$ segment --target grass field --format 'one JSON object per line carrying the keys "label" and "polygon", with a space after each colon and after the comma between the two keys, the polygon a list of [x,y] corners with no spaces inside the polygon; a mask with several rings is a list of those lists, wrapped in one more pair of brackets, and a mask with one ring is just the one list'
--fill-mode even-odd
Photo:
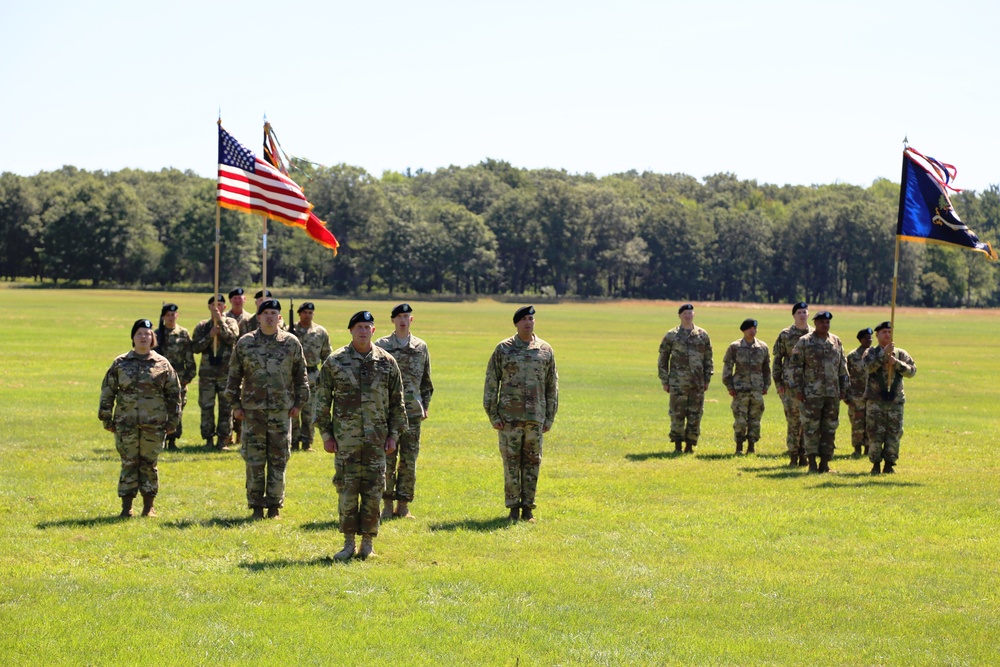
{"label": "grass field", "polygon": [[[747,315],[760,319],[760,337],[770,344],[791,318],[788,308],[699,304],[695,320],[713,336],[717,373],[708,393],[701,443],[695,456],[675,456],[667,439],[667,401],[656,377],[656,353],[662,334],[677,323],[675,303],[560,304],[538,307],[536,332],[555,347],[560,375],[560,411],[545,444],[535,524],[506,524],[497,440],[480,405],[485,364],[496,342],[512,334],[513,303],[415,303],[414,333],[430,344],[436,390],[423,434],[413,521],[390,521],[376,539],[377,558],[341,565],[330,558],[340,547],[330,455],[295,453],[288,469],[286,506],[279,521],[248,523],[239,454],[199,451],[197,395],[190,395],[181,452],[161,454],[158,518],[117,521],[118,454],[96,417],[100,380],[113,357],[129,349],[128,328],[137,317],[155,317],[164,298],[181,304],[180,323],[190,329],[207,313],[203,295],[0,288],[0,582],[0,664],[7,665],[672,665],[997,665],[1000,520],[998,405],[1000,401],[1000,312],[897,310],[897,344],[911,352],[920,370],[907,384],[907,418],[897,476],[871,478],[867,461],[852,460],[844,407],[833,474],[820,477],[784,467],[784,419],[777,395],[768,394],[759,456],[732,456],[731,413],[721,379],[721,356]],[[389,302],[317,301],[317,321],[329,329],[335,347],[347,343],[346,321],[359,308],[374,310],[379,335],[390,332]],[[887,309],[833,308],[832,330],[853,348],[855,331],[888,318]]]}

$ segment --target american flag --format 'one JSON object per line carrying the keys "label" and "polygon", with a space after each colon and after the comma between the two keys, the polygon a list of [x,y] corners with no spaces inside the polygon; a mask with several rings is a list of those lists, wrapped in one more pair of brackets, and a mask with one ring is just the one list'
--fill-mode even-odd
{"label": "american flag", "polygon": [[311,206],[299,186],[281,172],[257,157],[230,135],[219,124],[219,163],[217,197],[220,206],[231,209],[261,215],[288,225],[305,226],[309,218]]}

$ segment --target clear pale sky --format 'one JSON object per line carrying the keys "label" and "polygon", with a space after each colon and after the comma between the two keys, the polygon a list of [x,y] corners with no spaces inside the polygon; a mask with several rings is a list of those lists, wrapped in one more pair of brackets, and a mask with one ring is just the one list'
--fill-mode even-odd
{"label": "clear pale sky", "polygon": [[26,175],[70,165],[89,170],[180,168],[213,178],[217,169],[216,120],[258,155],[265,113],[287,152],[326,165],[348,163],[372,173],[473,165],[489,157],[530,169],[547,167],[601,176],[631,169],[705,176],[722,171],[773,184],[849,183],[865,186],[881,176],[898,182],[903,136],[914,148],[958,167],[957,187],[979,190],[1000,182],[999,145],[993,126],[999,116],[1000,1],[795,1],[523,1],[241,2],[62,2],[5,0],[0,11],[0,119],[5,130],[0,170]]}

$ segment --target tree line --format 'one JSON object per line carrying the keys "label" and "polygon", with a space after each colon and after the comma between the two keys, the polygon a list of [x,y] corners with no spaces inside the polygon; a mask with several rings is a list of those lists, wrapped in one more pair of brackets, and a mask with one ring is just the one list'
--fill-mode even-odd
{"label": "tree line", "polygon": [[[270,285],[338,295],[413,293],[428,295],[526,295],[757,302],[810,302],[887,305],[891,296],[898,183],[880,179],[867,188],[850,185],[776,186],[721,173],[698,179],[688,175],[630,171],[604,177],[515,168],[507,162],[488,159],[474,166],[385,173],[378,179],[356,166],[319,167],[300,160],[293,175],[341,245],[337,258],[296,229],[269,221],[267,277]],[[180,170],[89,172],[69,166],[31,176],[0,173],[0,276],[72,284],[210,288],[214,272],[215,180]],[[932,245],[902,243],[897,301],[901,305],[990,307],[1000,305],[998,266],[978,253]],[[221,273],[224,286],[260,283],[262,219],[223,209],[221,216]],[[996,245],[1000,234],[1000,185],[981,192],[968,191],[952,196],[957,211],[980,237]]]}

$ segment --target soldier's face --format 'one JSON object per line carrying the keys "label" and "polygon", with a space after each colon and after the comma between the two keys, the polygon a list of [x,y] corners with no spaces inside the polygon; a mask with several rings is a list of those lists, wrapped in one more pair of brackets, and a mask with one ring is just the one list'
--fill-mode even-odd
{"label": "soldier's face", "polygon": [[245,303],[245,295],[233,295],[230,300],[233,309],[238,310],[242,310],[243,306]]}
{"label": "soldier's face", "polygon": [[259,317],[259,321],[262,329],[270,331],[276,330],[277,328],[281,312],[276,309],[269,308],[262,311]]}
{"label": "soldier's face", "polygon": [[172,329],[175,327],[177,319],[177,311],[169,311],[163,314],[163,318],[164,326],[167,328]]}
{"label": "soldier's face", "polygon": [[807,325],[809,312],[808,309],[800,309],[796,311],[793,317],[796,325],[799,328],[806,328]]}
{"label": "soldier's face", "polygon": [[226,305],[224,301],[216,301],[209,305],[210,312],[214,309],[220,315],[224,313]]}
{"label": "soldier's face", "polygon": [[830,329],[830,320],[822,319],[818,319],[814,321],[814,326],[817,333],[821,335],[824,335],[828,333]]}
{"label": "soldier's face", "polygon": [[684,324],[692,324],[694,317],[694,313],[693,309],[691,309],[682,311],[679,315],[680,321]]}
{"label": "soldier's face", "polygon": [[412,316],[407,313],[401,313],[391,320],[397,328],[402,328],[407,329],[412,321]]}
{"label": "soldier's face", "polygon": [[870,334],[860,337],[859,341],[862,347],[870,347],[872,342],[872,336]]}
{"label": "soldier's face", "polygon": [[877,339],[880,346],[884,347],[890,343],[892,338],[892,330],[887,328],[886,329],[882,329],[876,332]]}
{"label": "soldier's face", "polygon": [[526,315],[515,324],[519,336],[525,339],[530,338],[533,334],[535,319],[533,315]]}
{"label": "soldier's face", "polygon": [[306,326],[311,325],[314,315],[314,311],[309,309],[304,309],[298,312],[300,321]]}
{"label": "soldier's face", "polygon": [[755,339],[757,332],[757,326],[752,326],[744,331],[744,336],[749,340]]}
{"label": "soldier's face", "polygon": [[137,352],[145,354],[151,349],[153,341],[153,330],[146,328],[139,328],[133,336],[133,346]]}
{"label": "soldier's face", "polygon": [[362,347],[366,347],[371,340],[375,330],[374,324],[367,322],[359,322],[354,325],[350,331],[353,343],[357,346]]}

